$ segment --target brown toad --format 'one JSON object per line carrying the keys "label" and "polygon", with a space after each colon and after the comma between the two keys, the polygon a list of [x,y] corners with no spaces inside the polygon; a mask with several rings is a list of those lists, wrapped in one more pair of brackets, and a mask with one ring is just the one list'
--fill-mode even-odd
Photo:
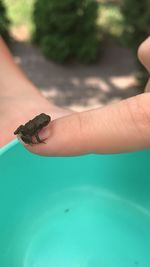
{"label": "brown toad", "polygon": [[[38,135],[39,131],[49,124],[50,120],[51,122],[51,118],[50,116],[43,113],[41,113],[41,114],[37,116],[31,120],[28,121],[25,125],[21,125],[16,129],[14,133],[15,135],[19,135],[23,142],[27,144],[31,144],[44,143],[44,141],[40,139]],[[34,135],[38,143],[33,142],[32,137],[34,137]]]}

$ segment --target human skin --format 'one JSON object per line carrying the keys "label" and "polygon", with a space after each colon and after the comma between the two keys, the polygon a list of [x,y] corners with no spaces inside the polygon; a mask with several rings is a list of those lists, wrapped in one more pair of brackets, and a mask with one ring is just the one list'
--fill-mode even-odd
{"label": "human skin", "polygon": [[[38,134],[42,138],[46,138],[46,144],[40,144],[33,146],[27,145],[26,148],[31,152],[47,156],[70,156],[94,153],[99,154],[117,153],[126,152],[150,148],[150,79],[145,87],[145,93],[123,100],[115,104],[113,104],[100,108],[83,112],[71,114],[69,116],[52,121],[49,125]],[[138,50],[138,55],[139,59],[148,71],[150,73],[150,37],[142,43]]]}
{"label": "human skin", "polygon": [[2,38],[0,38],[0,148],[6,144],[10,141],[14,139],[15,137],[13,133],[18,126],[18,125],[26,123],[30,119],[38,114],[43,112],[51,115],[53,119],[55,119],[69,114],[71,111],[59,108],[51,103],[46,99],[26,76],[20,68],[16,65],[10,52],[7,47]]}
{"label": "human skin", "polygon": [[[10,128],[13,131],[19,124],[24,124],[27,120],[32,118],[38,113],[43,112],[51,115],[53,119],[49,125],[38,134],[41,139],[46,139],[45,143],[41,143],[36,145],[24,145],[31,152],[46,156],[60,156],[79,155],[92,153],[101,154],[127,152],[142,149],[146,149],[150,147],[150,96],[149,92],[150,88],[150,82],[149,80],[145,89],[145,93],[121,101],[104,107],[84,112],[74,113],[61,109],[52,105],[45,99],[40,94],[35,87],[26,77],[16,65],[15,66],[12,58],[8,51],[8,61],[2,63],[3,70],[0,74],[0,87],[5,88],[3,97],[5,105],[0,105],[2,121],[2,129],[6,129],[3,135],[2,145],[12,138],[12,132],[10,135]],[[150,37],[142,43],[138,50],[138,57],[147,70],[150,71]],[[9,79],[11,82],[9,86],[13,84],[12,90],[8,90],[8,82],[6,79],[6,71],[8,76],[9,67],[10,71]]]}

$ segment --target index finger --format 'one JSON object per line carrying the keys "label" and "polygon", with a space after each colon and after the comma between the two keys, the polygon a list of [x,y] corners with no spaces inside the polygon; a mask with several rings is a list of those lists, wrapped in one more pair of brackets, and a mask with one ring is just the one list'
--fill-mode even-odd
{"label": "index finger", "polygon": [[52,121],[45,130],[44,128],[39,135],[41,139],[46,138],[45,142],[46,144],[41,143],[33,146],[28,145],[25,147],[34,153],[46,156],[68,156],[92,153],[117,153],[131,151],[150,147],[150,98],[150,94],[149,93],[136,96],[105,107],[80,113],[75,113],[69,116]]}

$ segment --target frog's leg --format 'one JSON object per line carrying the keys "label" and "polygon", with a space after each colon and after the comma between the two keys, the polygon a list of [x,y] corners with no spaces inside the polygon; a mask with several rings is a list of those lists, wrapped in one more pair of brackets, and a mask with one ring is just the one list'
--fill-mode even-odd
{"label": "frog's leg", "polygon": [[39,138],[38,133],[36,133],[35,136],[38,143],[46,143],[44,141]]}
{"label": "frog's leg", "polygon": [[33,144],[32,139],[33,138],[29,135],[21,135],[21,138],[24,143],[29,144]]}

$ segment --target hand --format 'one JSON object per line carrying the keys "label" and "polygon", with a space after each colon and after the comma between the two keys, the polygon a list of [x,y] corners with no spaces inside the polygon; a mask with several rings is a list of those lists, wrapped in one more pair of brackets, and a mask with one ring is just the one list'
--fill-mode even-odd
{"label": "hand", "polygon": [[25,75],[14,62],[13,58],[5,44],[2,38],[0,38],[0,148],[6,144],[14,138],[14,133],[13,135],[14,130],[18,127],[18,124],[23,124],[33,117],[40,113],[44,112],[51,115],[54,119],[62,117],[72,113],[68,110],[62,109],[52,104],[46,99],[42,96],[35,86],[29,81]]}
{"label": "hand", "polygon": [[[36,145],[24,145],[27,149],[34,153],[47,156],[57,156],[78,155],[90,153],[118,153],[150,148],[150,80],[146,87],[146,93],[132,97],[126,100],[123,100],[116,104],[114,104],[101,108],[79,113],[75,113],[66,117],[54,120],[44,129],[39,134],[40,137],[46,139],[46,144],[41,143]],[[150,70],[150,37],[139,47],[138,54],[139,58],[149,72]]]}

